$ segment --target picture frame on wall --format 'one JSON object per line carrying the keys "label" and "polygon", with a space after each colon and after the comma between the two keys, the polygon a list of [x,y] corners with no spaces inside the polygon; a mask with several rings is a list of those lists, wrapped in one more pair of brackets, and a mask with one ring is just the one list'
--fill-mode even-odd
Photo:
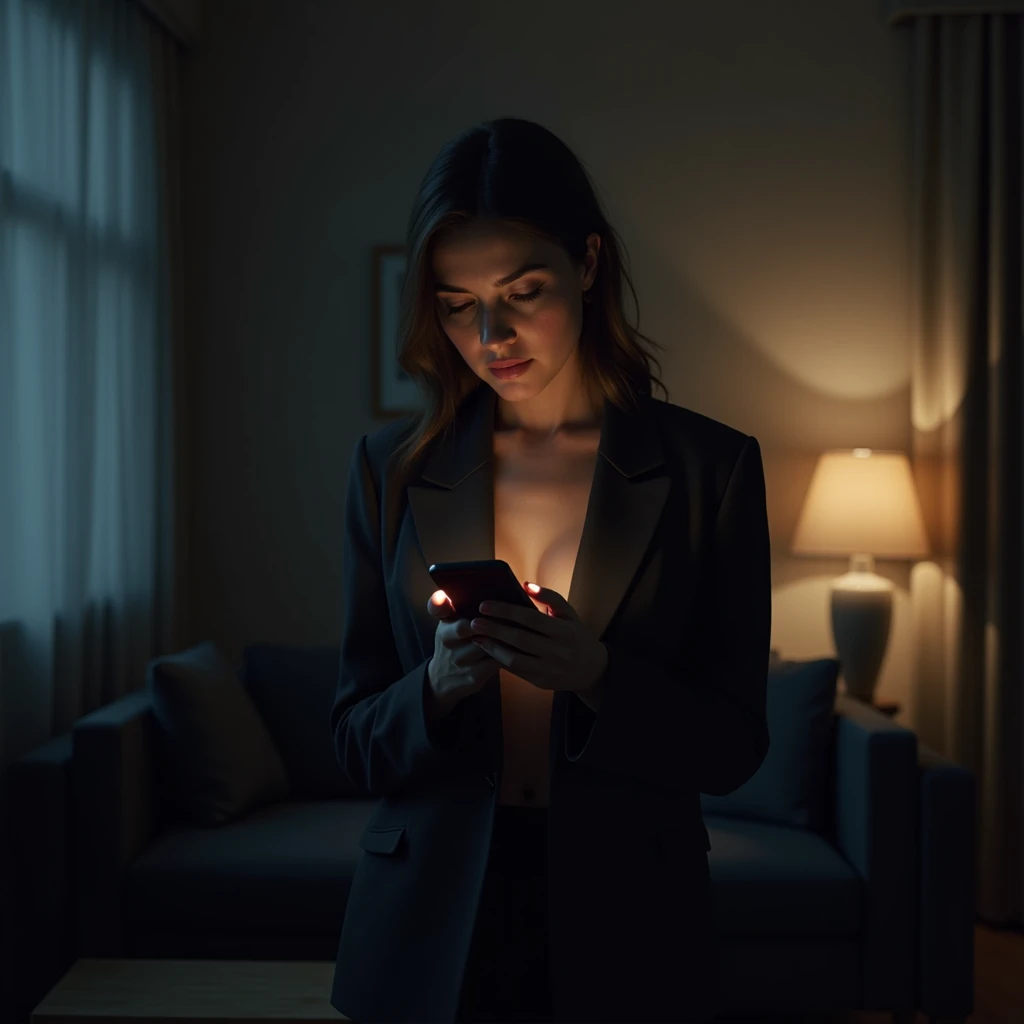
{"label": "picture frame on wall", "polygon": [[378,246],[373,248],[373,413],[375,417],[395,418],[411,414],[420,410],[422,403],[419,391],[414,381],[398,364],[400,300],[407,264],[406,252],[403,246]]}

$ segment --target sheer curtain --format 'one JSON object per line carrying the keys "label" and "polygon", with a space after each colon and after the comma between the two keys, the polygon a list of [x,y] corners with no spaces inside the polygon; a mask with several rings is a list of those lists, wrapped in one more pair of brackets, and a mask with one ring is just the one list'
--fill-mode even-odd
{"label": "sheer curtain", "polygon": [[1024,919],[1024,708],[1021,679],[1024,668],[1024,379],[1022,307],[1024,253],[1022,133],[1024,106],[1024,13],[1024,3],[993,0],[953,3],[942,0],[893,0],[893,19],[911,33],[913,320],[911,390],[914,462],[937,554],[914,569],[912,595],[916,634],[912,723],[922,741],[975,773],[975,810],[976,914],[989,925],[1019,925]]}
{"label": "sheer curtain", "polygon": [[147,660],[171,646],[173,538],[172,364],[165,152],[161,30],[131,0],[0,0],[0,768],[71,725],[78,717],[143,684]]}

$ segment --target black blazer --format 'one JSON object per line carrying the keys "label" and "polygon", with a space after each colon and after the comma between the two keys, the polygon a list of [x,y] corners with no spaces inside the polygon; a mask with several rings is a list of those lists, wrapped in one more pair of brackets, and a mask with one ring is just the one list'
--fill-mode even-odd
{"label": "black blazer", "polygon": [[[717,946],[700,793],[729,794],[753,776],[769,749],[765,707],[771,619],[769,537],[761,453],[757,439],[695,412],[643,395],[638,411],[625,413],[606,401],[594,478],[568,601],[610,652],[600,711],[595,714],[573,692],[554,693],[550,744],[549,911],[555,1021],[706,1021],[719,1007]],[[496,393],[482,384],[465,399],[449,432],[434,442],[411,475],[400,479],[390,458],[412,421],[402,420],[358,441],[351,462],[345,510],[343,576],[345,611],[337,694],[330,718],[338,761],[349,780],[380,801],[367,828],[341,931],[331,1003],[357,1021],[455,1021],[488,854],[502,758],[501,703],[497,676],[430,730],[425,724],[424,699],[436,625],[425,607],[435,587],[426,570],[432,562],[494,557],[492,444]]]}

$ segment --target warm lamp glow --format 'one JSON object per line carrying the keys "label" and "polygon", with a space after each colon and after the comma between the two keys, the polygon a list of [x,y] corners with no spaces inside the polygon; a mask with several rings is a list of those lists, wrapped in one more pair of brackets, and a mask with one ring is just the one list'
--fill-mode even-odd
{"label": "warm lamp glow", "polygon": [[896,452],[877,452],[860,449],[827,452],[821,455],[814,471],[795,534],[792,549],[794,555],[839,556],[866,554],[883,559],[916,559],[928,556],[929,547],[921,510],[907,455]]}

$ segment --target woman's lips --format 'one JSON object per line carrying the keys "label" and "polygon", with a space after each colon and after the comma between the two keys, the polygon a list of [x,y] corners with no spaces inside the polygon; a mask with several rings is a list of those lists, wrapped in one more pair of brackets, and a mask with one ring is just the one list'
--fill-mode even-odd
{"label": "woman's lips", "polygon": [[489,367],[491,373],[500,379],[512,379],[520,376],[525,373],[533,361],[532,358],[523,361],[514,365],[502,368]]}

